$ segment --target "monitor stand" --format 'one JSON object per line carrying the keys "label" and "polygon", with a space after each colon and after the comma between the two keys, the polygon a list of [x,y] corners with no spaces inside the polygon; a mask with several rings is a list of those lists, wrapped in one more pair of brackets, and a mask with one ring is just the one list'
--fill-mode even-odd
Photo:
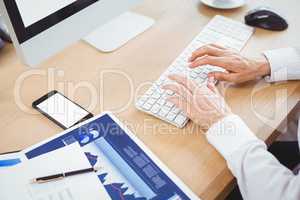
{"label": "monitor stand", "polygon": [[148,29],[154,24],[154,20],[148,17],[144,16],[131,12],[126,12],[105,24],[94,31],[84,38],[83,40],[97,49],[103,52],[110,52],[114,51],[124,45],[131,40]]}

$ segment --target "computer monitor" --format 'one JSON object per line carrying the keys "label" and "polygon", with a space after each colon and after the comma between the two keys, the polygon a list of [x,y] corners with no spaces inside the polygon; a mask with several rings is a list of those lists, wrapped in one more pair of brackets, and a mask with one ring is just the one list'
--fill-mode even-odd
{"label": "computer monitor", "polygon": [[0,0],[0,12],[4,17],[7,24],[15,47],[18,55],[24,63],[32,67],[45,59],[53,55],[67,46],[79,40],[106,22],[126,11],[131,7],[142,1],[143,0]]}

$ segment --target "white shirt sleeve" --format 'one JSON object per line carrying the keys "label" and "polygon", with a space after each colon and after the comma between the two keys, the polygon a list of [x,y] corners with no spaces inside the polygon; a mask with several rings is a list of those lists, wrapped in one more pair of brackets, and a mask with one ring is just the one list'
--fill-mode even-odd
{"label": "white shirt sleeve", "polygon": [[271,75],[267,77],[266,78],[267,81],[271,82],[289,80],[295,80],[300,79],[300,49],[294,48],[282,48],[284,49],[279,49],[267,51],[263,53],[265,57],[266,57],[270,64],[271,70]]}
{"label": "white shirt sleeve", "polygon": [[210,144],[212,144],[223,156],[227,162],[229,168],[235,177],[237,178],[238,184],[244,200],[260,200],[264,199],[281,200],[300,200],[300,175],[295,175],[288,169],[279,163],[279,162],[272,154],[268,152],[265,143],[256,137],[243,121],[237,115],[231,115],[216,123],[207,131],[207,138]]}

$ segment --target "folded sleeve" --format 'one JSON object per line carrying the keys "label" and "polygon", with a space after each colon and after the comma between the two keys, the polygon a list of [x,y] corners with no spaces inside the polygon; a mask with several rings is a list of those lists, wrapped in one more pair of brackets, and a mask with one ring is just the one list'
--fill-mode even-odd
{"label": "folded sleeve", "polygon": [[243,199],[252,200],[268,199],[277,200],[300,200],[300,175],[294,175],[292,171],[291,171],[279,163],[279,162],[272,154],[268,152],[265,143],[256,137],[243,121],[237,115],[231,115],[213,125],[207,132],[207,138],[210,144],[211,144],[224,156],[229,168],[237,180]]}
{"label": "folded sleeve", "polygon": [[281,48],[283,49],[278,49],[274,50],[266,51],[262,54],[266,57],[270,64],[271,70],[271,75],[265,78],[267,81],[271,82],[289,80],[295,80],[300,79],[300,49],[298,48]]}

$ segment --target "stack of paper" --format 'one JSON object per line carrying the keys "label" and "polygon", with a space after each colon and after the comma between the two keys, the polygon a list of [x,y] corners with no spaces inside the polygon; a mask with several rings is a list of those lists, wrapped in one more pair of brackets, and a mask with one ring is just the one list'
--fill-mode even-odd
{"label": "stack of paper", "polygon": [[0,179],[0,199],[3,200],[76,200],[109,200],[111,199],[100,182],[97,176],[94,172],[77,175],[59,180],[40,184],[30,182],[35,178],[36,178],[59,173],[88,168],[92,167],[91,166],[85,155],[82,151],[79,145],[77,143],[73,144],[28,161],[22,163],[14,167],[3,169],[1,170]]}

